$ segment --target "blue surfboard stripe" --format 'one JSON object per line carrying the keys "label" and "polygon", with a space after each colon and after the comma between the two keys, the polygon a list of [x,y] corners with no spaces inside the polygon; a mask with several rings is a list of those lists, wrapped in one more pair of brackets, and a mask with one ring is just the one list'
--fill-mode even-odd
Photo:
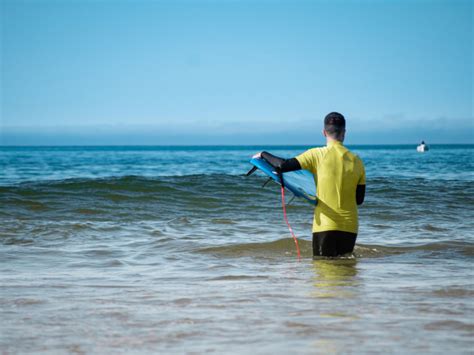
{"label": "blue surfboard stripe", "polygon": [[[292,192],[297,197],[304,198],[313,205],[317,205],[316,188],[313,176],[308,170],[299,170],[290,172],[283,173],[283,177],[286,189]],[[281,185],[280,177],[276,173],[271,165],[263,159],[259,158],[251,158],[250,163],[256,167],[276,182]]]}

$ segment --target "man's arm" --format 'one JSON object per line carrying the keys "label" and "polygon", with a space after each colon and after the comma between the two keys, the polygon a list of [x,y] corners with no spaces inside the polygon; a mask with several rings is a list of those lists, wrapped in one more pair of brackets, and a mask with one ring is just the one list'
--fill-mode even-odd
{"label": "man's arm", "polygon": [[298,170],[302,170],[300,164],[296,158],[286,159],[281,158],[273,155],[265,151],[261,152],[261,157],[265,160],[271,165],[275,168],[280,170],[281,173]]}
{"label": "man's arm", "polygon": [[360,168],[361,174],[360,179],[359,179],[356,191],[356,201],[357,205],[361,205],[364,201],[366,188],[366,177],[365,168],[363,162],[358,157],[358,163],[360,164]]}
{"label": "man's arm", "polygon": [[366,185],[357,185],[356,194],[356,201],[357,205],[361,205],[364,202]]}

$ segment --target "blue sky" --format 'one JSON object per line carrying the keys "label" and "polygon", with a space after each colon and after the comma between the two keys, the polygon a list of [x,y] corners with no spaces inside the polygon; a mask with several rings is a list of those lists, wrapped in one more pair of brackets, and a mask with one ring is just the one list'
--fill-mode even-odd
{"label": "blue sky", "polygon": [[469,0],[421,1],[369,0],[365,1],[190,0],[158,1],[66,0],[44,1],[1,0],[1,93],[0,144],[319,144],[323,142],[320,132],[324,115],[331,111],[339,111],[347,117],[347,142],[354,144],[389,143],[416,143],[422,139],[435,143],[473,143],[473,6]]}

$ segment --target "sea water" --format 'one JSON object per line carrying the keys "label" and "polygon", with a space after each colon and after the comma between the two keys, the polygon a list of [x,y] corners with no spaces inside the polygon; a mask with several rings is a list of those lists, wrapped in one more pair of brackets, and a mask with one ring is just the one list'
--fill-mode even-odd
{"label": "sea water", "polygon": [[300,241],[302,260],[297,260],[294,243],[283,220],[278,187],[273,183],[261,188],[266,179],[259,173],[245,177],[251,155],[263,149],[284,157],[292,157],[309,147],[1,147],[0,154],[0,353],[205,353],[388,353],[472,353],[474,345],[474,278],[473,145],[433,145],[428,153],[416,153],[416,146],[349,146],[365,163],[367,175],[366,201],[360,208],[360,230],[353,256],[336,259],[312,259],[311,240],[312,206],[299,199],[287,207],[289,219]]}

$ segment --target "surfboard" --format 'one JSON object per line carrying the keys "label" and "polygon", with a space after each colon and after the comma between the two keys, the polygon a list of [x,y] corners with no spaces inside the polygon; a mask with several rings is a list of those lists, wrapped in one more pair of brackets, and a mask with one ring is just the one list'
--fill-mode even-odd
{"label": "surfboard", "polygon": [[[314,180],[313,174],[306,170],[296,170],[298,171],[287,172],[283,173],[284,186],[288,190],[293,193],[296,197],[303,198],[313,205],[317,204],[316,188]],[[261,171],[274,181],[281,185],[281,182],[279,177],[274,170],[274,169],[268,162],[261,158],[253,158],[249,161],[254,167],[247,175],[252,174],[257,169]]]}

